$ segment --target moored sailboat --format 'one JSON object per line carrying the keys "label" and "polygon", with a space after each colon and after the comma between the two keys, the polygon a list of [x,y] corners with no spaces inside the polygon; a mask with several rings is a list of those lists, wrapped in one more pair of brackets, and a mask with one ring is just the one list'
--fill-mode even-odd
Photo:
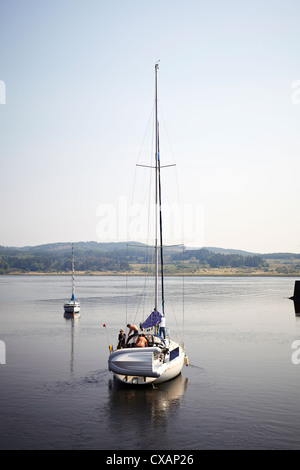
{"label": "moored sailboat", "polygon": [[[157,102],[157,78],[158,64],[155,64],[155,166],[151,167],[155,169],[155,232],[154,236],[155,242],[154,248],[155,262],[155,277],[154,310],[140,326],[141,333],[137,332],[129,337],[124,347],[111,351],[108,361],[108,368],[118,380],[126,384],[144,385],[152,383],[157,384],[170,380],[181,373],[185,360],[185,354],[184,345],[175,341],[168,336],[164,337],[159,335],[159,325],[165,318],[164,280],[163,265],[162,209],[161,198],[161,191],[159,143],[158,109]],[[161,284],[162,314],[158,310],[158,296],[159,258],[160,256],[161,274]],[[141,337],[146,345],[146,347],[139,347]]]}
{"label": "moored sailboat", "polygon": [[75,280],[74,259],[74,246],[72,242],[72,295],[70,300],[64,304],[64,308],[65,316],[69,316],[76,317],[76,318],[80,317],[80,303],[79,301],[75,299]]}

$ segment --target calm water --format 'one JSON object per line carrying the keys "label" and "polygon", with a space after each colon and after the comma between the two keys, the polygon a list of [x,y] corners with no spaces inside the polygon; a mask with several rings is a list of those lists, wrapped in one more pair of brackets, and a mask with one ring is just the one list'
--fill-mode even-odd
{"label": "calm water", "polygon": [[[63,304],[70,296],[70,277],[54,276],[0,276],[0,340],[6,344],[6,364],[0,364],[0,449],[7,449],[204,449],[300,449],[300,366],[292,363],[292,342],[300,339],[300,322],[295,315],[292,301],[286,298],[293,294],[294,278],[186,278],[184,282],[184,338],[190,364],[177,379],[156,388],[124,388],[117,384],[107,370],[108,343],[103,323],[107,325],[109,338],[115,345],[119,328],[131,321],[137,321],[135,306],[141,280],[137,278],[126,279],[122,277],[78,277],[76,286],[81,305],[81,319],[73,321],[63,318]],[[166,289],[173,302],[168,304],[168,326],[173,330],[182,328],[182,279],[169,278]],[[179,316],[176,320],[172,312],[179,309]]]}

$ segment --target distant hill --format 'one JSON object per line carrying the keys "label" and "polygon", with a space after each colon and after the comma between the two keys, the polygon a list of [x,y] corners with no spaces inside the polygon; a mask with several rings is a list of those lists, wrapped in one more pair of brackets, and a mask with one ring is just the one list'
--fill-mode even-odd
{"label": "distant hill", "polygon": [[[214,253],[229,254],[234,254],[244,256],[252,256],[254,255],[259,256],[263,256],[262,254],[250,252],[242,250],[234,249],[227,249],[216,247],[202,247],[205,249]],[[200,248],[195,248],[198,249]]]}
{"label": "distant hill", "polygon": [[[44,272],[48,273],[65,272],[70,271],[71,267],[72,243],[62,242],[35,246],[15,247],[8,247],[0,246],[0,274],[19,272],[24,273],[29,272]],[[92,241],[88,242],[74,242],[75,262],[76,270],[86,272],[124,272],[130,269],[129,262],[137,261],[140,255],[137,251],[142,244],[136,243],[134,247],[129,246],[126,242],[114,243],[100,243]]]}
{"label": "distant hill", "polygon": [[[4,254],[13,253],[26,253],[35,254],[42,253],[40,254],[60,253],[58,254],[70,253],[72,242],[58,242],[54,243],[33,246],[15,247],[10,247],[0,246],[0,255]],[[78,252],[87,251],[106,252],[110,252],[118,250],[127,250],[127,247],[130,246],[127,242],[119,242],[101,243],[93,241],[86,242],[74,242],[74,249]],[[134,246],[144,246],[142,243],[134,242]]]}
{"label": "distant hill", "polygon": [[[253,253],[241,250],[219,248],[215,247],[196,248],[184,247],[173,247],[165,249],[164,262],[165,274],[175,274],[181,272],[201,274],[212,270],[233,269],[237,272],[258,272],[280,274],[297,274],[300,269],[300,254],[288,253],[273,253],[263,254]],[[91,241],[74,243],[75,261],[75,270],[85,273],[118,273],[131,272],[138,273],[147,272],[152,273],[153,269],[151,262],[153,252],[152,247],[138,242],[127,242],[104,243]],[[62,273],[71,271],[71,242],[59,242],[34,246],[16,247],[10,247],[0,246],[0,274],[21,273]]]}
{"label": "distant hill", "polygon": [[270,254],[266,254],[262,255],[264,259],[279,259],[284,260],[284,259],[288,260],[295,259],[300,259],[300,254],[292,253],[268,253]]}
{"label": "distant hill", "polygon": [[[253,268],[262,267],[267,267],[268,265],[266,261],[260,256],[254,255],[250,255],[244,256],[240,254],[232,253],[226,253],[214,252],[211,250],[204,248],[200,249],[192,250],[186,250],[184,256],[184,260],[189,260],[197,263],[203,267],[209,266],[210,268],[231,267],[249,267]],[[183,258],[181,254],[178,253],[171,256],[171,261],[178,261]]]}
{"label": "distant hill", "polygon": [[251,252],[240,250],[232,249],[228,249],[213,247],[203,247],[206,249],[210,251],[215,253],[230,254],[235,254],[243,256],[259,256],[265,259],[300,259],[300,254],[294,253],[285,252],[279,253],[259,253]]}
{"label": "distant hill", "polygon": [[[89,250],[105,252],[124,250],[130,249],[136,247],[146,248],[148,245],[138,242],[105,242],[105,243],[93,241],[83,242],[83,241],[73,243],[75,251],[84,251]],[[70,242],[58,242],[56,243],[52,243],[33,246],[16,247],[0,246],[0,255],[10,253],[22,253],[20,252],[29,253],[63,253],[67,252],[71,249],[72,243]],[[208,247],[185,247],[184,249],[187,251],[204,249],[214,253],[227,254],[234,254],[242,256],[259,256],[265,259],[288,259],[292,258],[296,259],[300,259],[300,254],[296,253],[283,252],[281,253],[259,253],[236,249],[227,249],[219,247]],[[174,247],[171,251],[168,247],[168,253],[182,251],[182,248]]]}

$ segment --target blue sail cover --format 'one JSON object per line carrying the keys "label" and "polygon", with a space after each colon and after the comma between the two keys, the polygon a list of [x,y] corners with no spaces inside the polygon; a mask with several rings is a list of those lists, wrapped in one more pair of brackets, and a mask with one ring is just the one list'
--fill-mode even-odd
{"label": "blue sail cover", "polygon": [[162,315],[157,311],[155,309],[147,318],[144,323],[141,323],[140,326],[144,329],[152,327],[157,325],[161,320]]}

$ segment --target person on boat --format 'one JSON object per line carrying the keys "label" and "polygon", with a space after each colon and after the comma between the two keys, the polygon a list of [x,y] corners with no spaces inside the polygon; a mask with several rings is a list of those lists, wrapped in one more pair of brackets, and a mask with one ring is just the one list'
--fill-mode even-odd
{"label": "person on boat", "polygon": [[147,347],[148,345],[147,338],[146,340],[145,334],[143,334],[139,336],[136,342],[136,347]]}
{"label": "person on boat", "polygon": [[128,335],[129,337],[131,332],[134,334],[132,335],[137,335],[138,333],[138,329],[135,325],[127,324],[128,329],[129,327],[129,331]]}
{"label": "person on boat", "polygon": [[166,336],[165,327],[166,323],[165,316],[163,316],[162,315],[161,320],[159,324],[160,330],[159,329],[161,338],[164,338],[165,340]]}
{"label": "person on boat", "polygon": [[121,348],[125,347],[125,342],[126,336],[124,332],[125,331],[121,329],[119,334],[118,337],[118,344],[117,349],[121,349]]}

